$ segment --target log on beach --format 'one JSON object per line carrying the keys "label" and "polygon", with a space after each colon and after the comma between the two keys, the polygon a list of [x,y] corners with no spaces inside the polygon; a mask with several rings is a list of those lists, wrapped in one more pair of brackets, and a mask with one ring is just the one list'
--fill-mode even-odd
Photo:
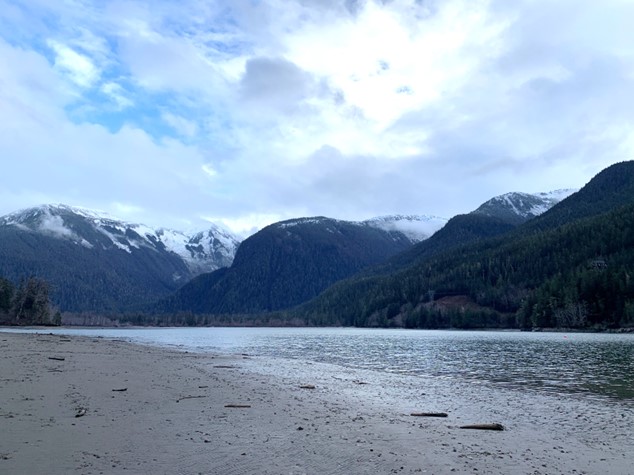
{"label": "log on beach", "polygon": [[467,429],[486,430],[501,431],[505,430],[504,426],[501,424],[497,423],[493,423],[491,424],[476,424],[460,426],[461,429]]}
{"label": "log on beach", "polygon": [[414,412],[410,414],[411,416],[420,417],[448,417],[448,414],[443,412]]}

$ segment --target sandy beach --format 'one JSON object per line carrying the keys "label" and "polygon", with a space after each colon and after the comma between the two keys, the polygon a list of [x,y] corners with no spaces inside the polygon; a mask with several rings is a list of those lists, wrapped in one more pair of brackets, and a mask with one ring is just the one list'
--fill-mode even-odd
{"label": "sandy beach", "polygon": [[[0,474],[364,474],[368,473],[609,474],[629,474],[634,464],[633,411],[609,408],[579,400],[500,391],[475,385],[455,387],[448,395],[447,386],[431,380],[296,361],[283,362],[246,355],[221,356],[180,352],[105,339],[42,334],[0,333],[1,369],[0,384]],[[505,431],[465,430],[459,426],[482,423],[502,423]],[[444,418],[411,416],[412,412],[447,412]]]}

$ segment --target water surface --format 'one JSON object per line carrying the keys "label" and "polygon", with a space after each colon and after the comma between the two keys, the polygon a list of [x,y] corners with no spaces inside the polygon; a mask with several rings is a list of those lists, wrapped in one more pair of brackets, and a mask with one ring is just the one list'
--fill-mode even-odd
{"label": "water surface", "polygon": [[175,348],[185,351],[225,353],[236,353],[319,362],[378,371],[469,381],[539,392],[574,394],[605,400],[618,400],[634,405],[634,335],[622,334],[487,332],[321,328],[168,328],[136,329],[61,329],[29,330],[48,333],[95,336],[121,339],[133,342]]}

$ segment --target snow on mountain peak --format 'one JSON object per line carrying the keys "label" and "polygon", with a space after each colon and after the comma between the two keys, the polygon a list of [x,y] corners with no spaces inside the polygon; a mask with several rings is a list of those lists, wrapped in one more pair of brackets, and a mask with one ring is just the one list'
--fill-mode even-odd
{"label": "snow on mountain peak", "polygon": [[512,192],[497,196],[488,200],[472,213],[498,217],[509,222],[519,223],[535,217],[545,212],[559,202],[577,191],[573,189],[561,189],[549,192],[532,193]]}
{"label": "snow on mountain peak", "polygon": [[165,228],[156,229],[142,224],[127,223],[104,212],[60,204],[48,204],[15,212],[0,218],[0,226],[15,226],[23,230],[45,234],[60,239],[64,239],[91,248],[97,246],[104,249],[120,250],[129,253],[141,247],[152,249],[158,252],[162,250],[174,253],[181,258],[193,274],[208,272],[231,265],[240,240],[228,231],[211,224],[209,229],[189,234]]}

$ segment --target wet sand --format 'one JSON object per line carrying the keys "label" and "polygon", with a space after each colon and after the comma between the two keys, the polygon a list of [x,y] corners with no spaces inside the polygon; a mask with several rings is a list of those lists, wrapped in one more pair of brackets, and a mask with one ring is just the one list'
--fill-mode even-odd
{"label": "wet sand", "polygon": [[[330,365],[244,356],[218,356],[178,352],[98,338],[37,334],[0,333],[2,360],[0,376],[0,473],[15,474],[281,474],[448,473],[531,474],[632,474],[634,448],[632,408],[577,399],[500,390],[476,384],[455,385],[429,378],[348,369]],[[479,423],[502,423],[505,431],[464,430],[458,426]],[[447,418],[412,417],[411,412],[447,412]]]}

